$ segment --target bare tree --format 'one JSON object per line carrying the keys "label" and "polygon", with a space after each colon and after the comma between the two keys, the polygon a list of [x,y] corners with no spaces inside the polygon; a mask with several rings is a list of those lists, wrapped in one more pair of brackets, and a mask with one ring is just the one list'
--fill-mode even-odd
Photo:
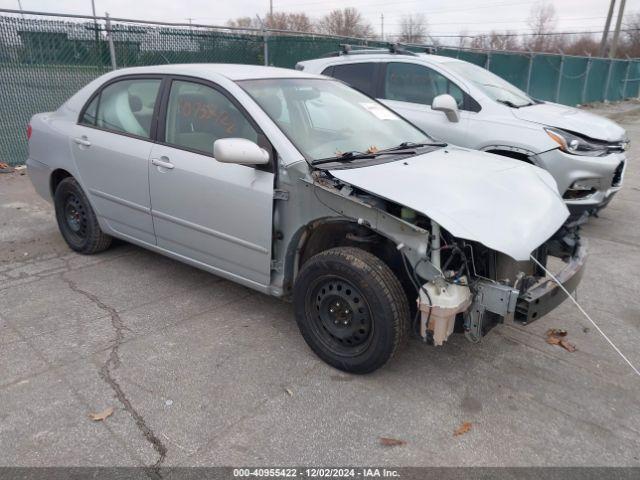
{"label": "bare tree", "polygon": [[627,16],[628,20],[625,26],[626,30],[623,45],[618,50],[618,55],[623,56],[627,55],[635,58],[640,57],[640,12],[635,12]]}
{"label": "bare tree", "polygon": [[516,50],[520,49],[518,38],[513,32],[507,31],[503,34],[494,30],[488,34],[475,36],[471,42],[471,47],[475,48],[493,50]]}
{"label": "bare tree", "polygon": [[541,52],[554,50],[557,46],[556,43],[549,34],[555,29],[556,23],[556,11],[552,3],[540,2],[532,6],[528,22],[533,34],[526,39],[525,45],[528,49]]}
{"label": "bare tree", "polygon": [[280,30],[291,30],[305,32],[311,32],[315,30],[312,22],[305,12],[296,13],[276,12],[277,13],[267,15],[265,23],[268,28]]}
{"label": "bare tree", "polygon": [[241,29],[246,28],[261,28],[261,25],[257,18],[253,17],[247,17],[241,17],[226,21],[226,25],[233,28],[237,28]]}
{"label": "bare tree", "polygon": [[370,23],[365,20],[357,9],[353,8],[345,8],[343,9],[337,9],[333,10],[319,20],[317,26],[319,31],[322,33],[340,36],[346,36],[364,38],[372,37],[374,34],[373,28]]}
{"label": "bare tree", "polygon": [[590,34],[583,34],[579,35],[572,35],[567,37],[563,37],[557,40],[559,46],[565,54],[582,56],[587,55],[598,56],[600,47],[599,41]]}
{"label": "bare tree", "polygon": [[458,39],[457,48],[462,49],[467,48],[471,46],[471,40],[472,40],[469,34],[468,29],[464,28],[464,29],[460,30]]}
{"label": "bare tree", "polygon": [[424,14],[418,14],[414,15],[406,15],[401,18],[399,40],[406,43],[425,43],[427,39],[428,33],[427,21]]}

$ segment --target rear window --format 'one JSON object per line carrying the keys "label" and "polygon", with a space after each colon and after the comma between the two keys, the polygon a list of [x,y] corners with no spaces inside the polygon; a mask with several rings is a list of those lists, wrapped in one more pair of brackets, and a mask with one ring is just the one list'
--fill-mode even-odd
{"label": "rear window", "polygon": [[375,97],[375,63],[355,63],[357,64],[337,65],[329,68],[323,73],[343,81],[358,90],[372,97]]}

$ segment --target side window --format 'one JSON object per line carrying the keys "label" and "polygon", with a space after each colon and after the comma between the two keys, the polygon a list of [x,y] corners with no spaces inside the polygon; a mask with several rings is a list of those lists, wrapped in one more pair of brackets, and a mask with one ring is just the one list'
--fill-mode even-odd
{"label": "side window", "polygon": [[211,155],[213,150],[213,144],[217,139],[234,137],[245,138],[257,143],[259,135],[246,118],[225,95],[210,87],[196,83],[184,81],[173,81],[169,97],[166,120],[165,139],[166,143]]}
{"label": "side window", "polygon": [[96,118],[97,108],[100,97],[99,93],[94,98],[89,105],[85,110],[83,116],[80,121],[81,124],[89,125],[94,126],[96,125]]}
{"label": "side window", "polygon": [[439,73],[429,68],[419,65],[408,63],[389,63],[386,70],[384,92],[384,97],[388,99],[430,105],[436,96],[447,93],[455,98],[459,107],[463,109],[465,96],[462,90],[454,83]]}
{"label": "side window", "polygon": [[155,104],[161,81],[157,79],[133,79],[119,81],[105,87],[97,98],[97,111],[92,111],[94,101],[87,109],[81,123],[90,123],[92,113],[96,119],[95,125],[103,129],[130,134],[146,138],[150,138],[151,125]]}
{"label": "side window", "polygon": [[331,75],[332,76],[343,81],[358,90],[370,96],[375,97],[375,63],[355,63],[357,64],[338,65],[334,66]]}

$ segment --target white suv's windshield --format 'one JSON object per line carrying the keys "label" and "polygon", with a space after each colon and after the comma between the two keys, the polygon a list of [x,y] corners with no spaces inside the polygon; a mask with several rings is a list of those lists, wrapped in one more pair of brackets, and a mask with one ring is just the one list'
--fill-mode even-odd
{"label": "white suv's windshield", "polygon": [[342,155],[348,152],[374,152],[398,146],[403,143],[413,144],[433,142],[431,138],[379,103],[340,82],[321,79],[261,79],[238,82],[278,125],[308,160],[317,160]]}
{"label": "white suv's windshield", "polygon": [[464,62],[448,62],[443,64],[448,68],[476,86],[492,99],[498,102],[517,108],[534,104],[536,102],[524,92],[498,76],[487,70],[476,65]]}

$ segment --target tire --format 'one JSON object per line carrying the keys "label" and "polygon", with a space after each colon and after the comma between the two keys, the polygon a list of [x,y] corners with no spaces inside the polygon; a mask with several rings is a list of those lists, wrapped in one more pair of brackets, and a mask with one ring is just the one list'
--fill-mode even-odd
{"label": "tire", "polygon": [[54,194],[54,202],[56,217],[59,229],[64,239],[71,249],[83,254],[94,254],[104,251],[111,245],[112,237],[106,234],[101,230],[95,213],[81,187],[73,177],[67,177],[58,184]]}
{"label": "tire", "polygon": [[297,324],[307,344],[323,361],[336,368],[350,373],[363,374],[369,373],[381,367],[391,359],[406,338],[409,321],[409,308],[406,296],[398,279],[384,262],[372,254],[355,247],[338,247],[316,254],[304,264],[294,286],[294,307]]}

